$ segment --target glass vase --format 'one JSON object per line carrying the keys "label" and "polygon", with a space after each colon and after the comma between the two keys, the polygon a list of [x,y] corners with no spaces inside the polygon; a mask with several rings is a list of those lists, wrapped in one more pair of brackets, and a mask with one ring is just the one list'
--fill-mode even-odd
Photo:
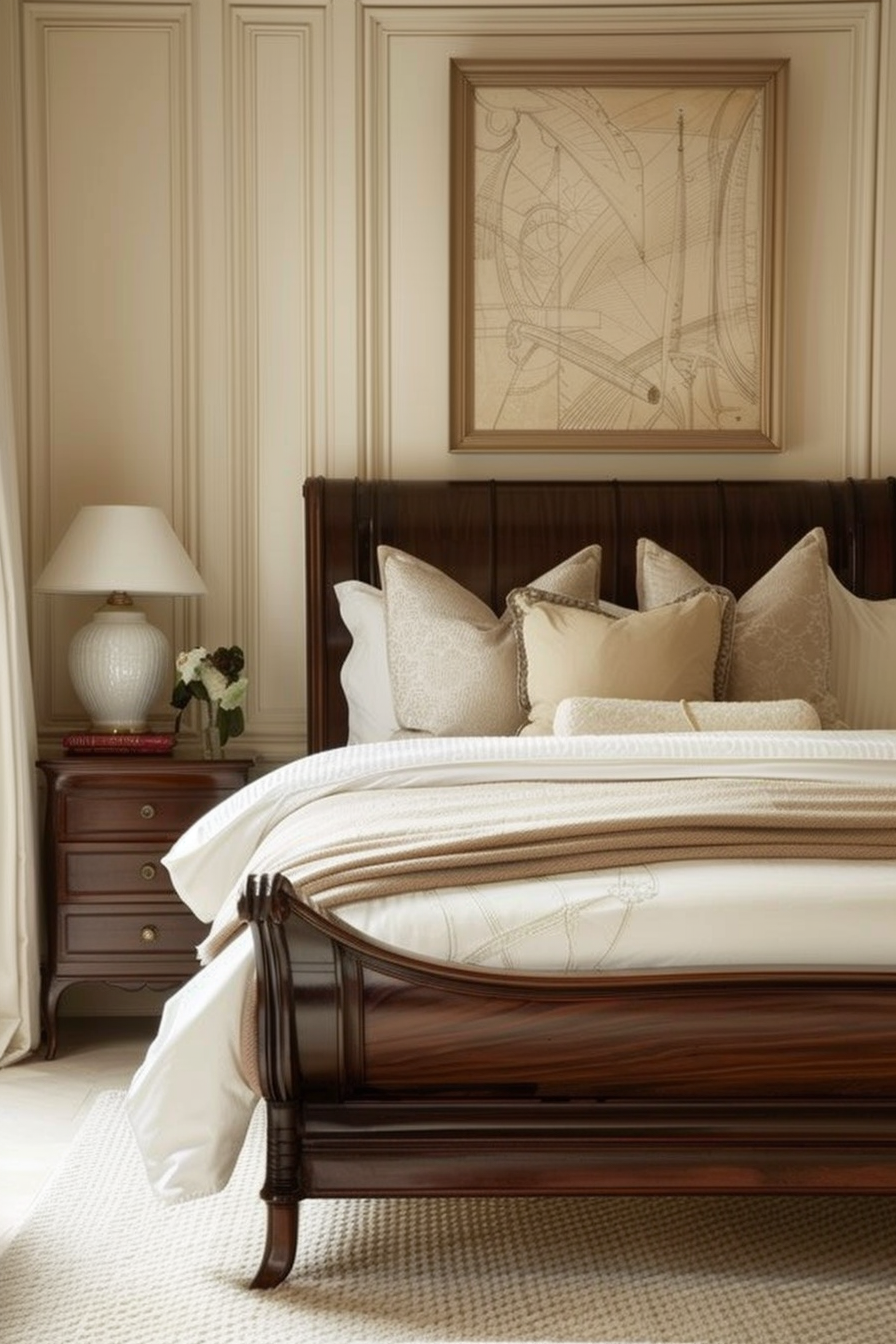
{"label": "glass vase", "polygon": [[203,706],[203,717],[201,731],[201,743],[203,759],[214,760],[222,759],[224,753],[217,721],[218,704],[214,701]]}

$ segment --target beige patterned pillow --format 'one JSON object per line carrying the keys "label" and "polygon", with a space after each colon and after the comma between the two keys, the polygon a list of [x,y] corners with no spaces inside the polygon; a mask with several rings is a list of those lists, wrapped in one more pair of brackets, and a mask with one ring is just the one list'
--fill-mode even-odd
{"label": "beige patterned pillow", "polygon": [[[827,578],[827,547],[823,528],[812,529],[737,601],[728,687],[724,698],[734,701],[804,699],[816,708],[824,728],[837,726],[841,722],[837,702],[831,690],[831,633]],[[637,586],[639,605],[645,612],[671,602],[703,580],[689,565],[653,542],[642,538],[637,545]]]}
{"label": "beige patterned pillow", "polygon": [[558,702],[572,696],[650,700],[712,700],[726,597],[708,588],[651,612],[616,618],[603,613],[597,605],[575,602],[532,588],[514,590],[508,598],[518,645],[520,702],[529,719],[522,732],[530,734],[552,734]]}
{"label": "beige patterned pillow", "polygon": [[576,697],[560,701],[554,719],[554,734],[558,736],[599,735],[622,733],[668,733],[687,732],[821,730],[819,715],[807,702],[799,700],[779,700],[767,702],[657,701]]}
{"label": "beige patterned pillow", "polygon": [[[523,722],[517,694],[517,650],[508,610],[498,618],[489,606],[435,567],[393,547],[379,546],[378,557],[385,602],[387,650],[394,708],[401,728],[439,735],[513,735]],[[579,551],[535,581],[539,588],[589,602],[595,601],[600,587],[600,547],[595,545]]]}

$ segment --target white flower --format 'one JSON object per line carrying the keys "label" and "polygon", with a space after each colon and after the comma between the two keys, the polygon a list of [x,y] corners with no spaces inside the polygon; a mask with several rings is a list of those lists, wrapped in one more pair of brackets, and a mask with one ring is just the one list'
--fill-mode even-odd
{"label": "white flower", "polygon": [[211,664],[205,663],[198,668],[198,678],[205,688],[210,700],[220,702],[228,686],[227,678]]}
{"label": "white flower", "polygon": [[189,651],[178,653],[176,660],[176,667],[182,681],[186,684],[200,679],[202,665],[208,654],[206,649],[200,646]]}
{"label": "white flower", "polygon": [[231,710],[240,706],[244,699],[248,685],[248,680],[245,676],[227,686],[220,698],[221,709]]}
{"label": "white flower", "polygon": [[170,703],[177,712],[174,728],[176,734],[179,730],[181,720],[192,699],[199,699],[211,724],[217,727],[222,747],[230,737],[241,736],[245,726],[242,705],[249,681],[242,673],[244,658],[242,649],[237,646],[222,646],[211,652],[201,646],[178,654],[175,660],[177,675]]}

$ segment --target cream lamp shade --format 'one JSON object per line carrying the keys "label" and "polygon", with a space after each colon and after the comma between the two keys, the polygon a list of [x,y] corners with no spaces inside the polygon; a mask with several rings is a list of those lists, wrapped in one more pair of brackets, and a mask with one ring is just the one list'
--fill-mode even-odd
{"label": "cream lamp shade", "polygon": [[148,710],[161,691],[172,665],[170,647],[164,634],[148,622],[144,612],[135,607],[130,594],[201,595],[208,590],[160,508],[134,505],[89,505],[80,509],[34,587],[39,593],[108,594],[107,600],[94,614],[92,621],[75,634],[69,649],[69,671],[77,696],[90,716],[92,731],[100,733],[136,733],[146,731]]}

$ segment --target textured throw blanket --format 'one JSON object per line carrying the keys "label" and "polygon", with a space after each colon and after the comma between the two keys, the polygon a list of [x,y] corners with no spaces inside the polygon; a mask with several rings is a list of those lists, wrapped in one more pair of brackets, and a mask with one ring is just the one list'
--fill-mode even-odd
{"label": "textured throw blanket", "polygon": [[374,897],[465,882],[478,883],[656,861],[711,858],[896,859],[896,790],[895,786],[782,779],[687,778],[655,781],[503,782],[351,792],[312,801],[305,810],[290,858],[281,868],[303,897],[326,909]]}

